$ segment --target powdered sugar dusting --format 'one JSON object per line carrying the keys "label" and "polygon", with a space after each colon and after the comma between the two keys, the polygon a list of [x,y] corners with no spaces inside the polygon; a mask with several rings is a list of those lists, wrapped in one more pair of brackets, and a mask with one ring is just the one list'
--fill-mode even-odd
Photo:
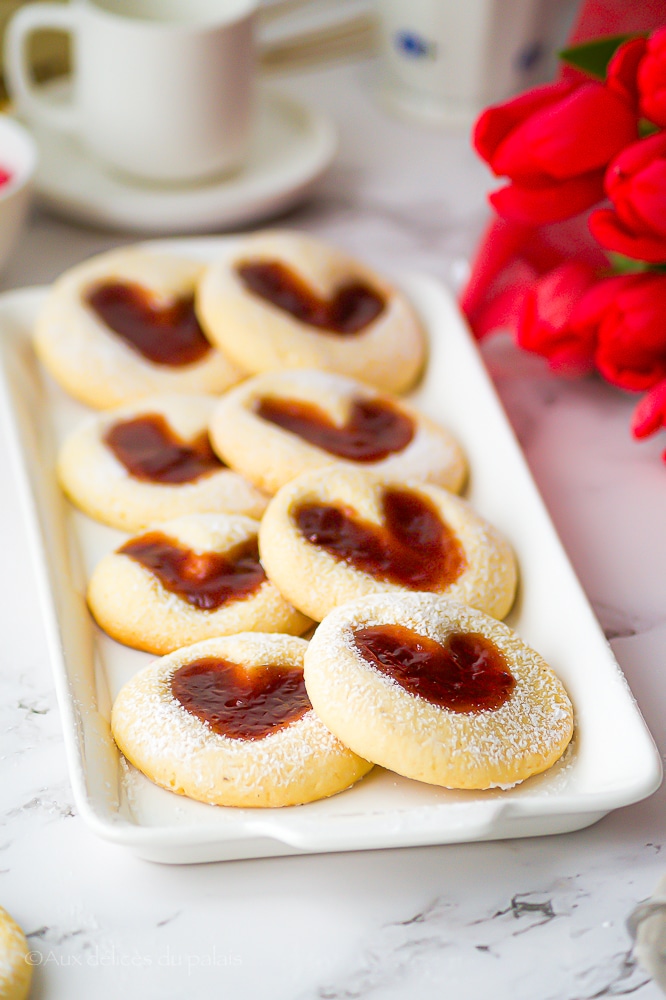
{"label": "powdered sugar dusting", "polygon": [[60,451],[58,469],[61,484],[70,498],[90,516],[124,530],[140,529],[152,522],[166,520],[197,511],[230,511],[252,516],[261,516],[268,499],[236,472],[223,467],[193,481],[176,484],[145,482],[131,476],[104,441],[105,432],[115,423],[154,413],[161,415],[178,436],[187,442],[204,433],[214,404],[210,397],[179,394],[168,394],[146,398],[140,402],[88,417],[69,434]]}
{"label": "powdered sugar dusting", "polygon": [[[351,509],[361,519],[380,526],[384,523],[382,499],[386,483],[385,477],[356,469],[336,467],[304,474],[285,486],[272,500],[263,518],[260,533],[261,557],[269,575],[292,604],[316,620],[320,620],[337,606],[367,594],[384,592],[398,596],[406,592],[402,586],[379,578],[356,567],[308,541],[295,523],[293,513],[300,504],[310,502],[338,505]],[[467,563],[459,577],[445,586],[444,591],[450,600],[480,608],[499,619],[508,613],[514,598],[517,576],[516,562],[511,547],[501,533],[477,513],[469,503],[442,488],[409,480],[400,485],[432,503],[443,522],[460,541]]]}
{"label": "powdered sugar dusting", "polygon": [[[330,465],[368,470],[394,480],[413,479],[432,482],[458,492],[465,477],[466,464],[462,449],[448,432],[403,402],[381,393],[366,383],[334,373],[315,369],[287,369],[254,376],[226,393],[218,405],[212,424],[213,437],[231,463],[255,482],[268,481],[272,492],[302,472]],[[353,403],[359,400],[381,400],[409,418],[413,427],[413,436],[406,446],[378,461],[358,462],[335,455],[300,436],[262,418],[255,410],[257,402],[266,397],[314,404],[336,427],[343,427],[349,419]]]}
{"label": "powdered sugar dusting", "polygon": [[[251,591],[243,595],[234,595],[215,608],[199,608],[165,587],[153,571],[127,555],[117,551],[103,557],[94,570],[88,588],[89,605],[97,621],[111,636],[128,645],[158,654],[163,654],[204,639],[248,631],[281,632],[298,635],[308,626],[309,620],[289,604],[267,577]],[[197,553],[227,553],[238,545],[256,537],[260,523],[244,516],[202,512],[155,525],[154,529]]]}
{"label": "powdered sugar dusting", "polygon": [[[506,626],[473,609],[448,602],[433,594],[407,594],[370,596],[337,609],[320,626],[311,643],[306,659],[306,682],[309,695],[323,718],[343,739],[347,739],[346,714],[363,721],[366,732],[390,726],[396,737],[418,742],[423,753],[445,757],[451,767],[467,773],[483,767],[490,775],[484,787],[505,786],[543,769],[544,761],[557,759],[569,741],[572,727],[572,707],[561,683],[539,655]],[[374,669],[361,655],[352,639],[355,629],[399,622],[421,635],[442,643],[453,630],[487,635],[504,655],[516,682],[510,697],[500,708],[472,713],[453,713],[405,691],[395,680]],[[367,746],[362,751],[354,740],[348,741],[358,751],[368,753]],[[386,764],[386,760],[375,757],[376,762]],[[527,767],[527,773],[515,774]]]}
{"label": "powdered sugar dusting", "polygon": [[157,302],[170,302],[179,296],[192,294],[202,268],[197,262],[179,255],[147,252],[139,249],[122,248],[95,257],[64,273],[53,285],[37,321],[36,345],[43,361],[60,384],[75,397],[96,408],[112,406],[156,392],[221,392],[240,378],[240,373],[221,352],[212,349],[197,361],[176,370],[153,363],[126,344],[109,329],[84,300],[88,288],[101,281],[129,282],[147,288]]}
{"label": "powdered sugar dusting", "polygon": [[[356,767],[357,759],[324,725],[312,710],[290,725],[260,740],[233,739],[216,733],[205,723],[186,710],[172,694],[171,681],[177,669],[187,663],[205,656],[216,656],[244,665],[247,669],[267,663],[276,663],[300,669],[307,642],[295,637],[262,633],[243,633],[224,639],[206,640],[156,661],[138,674],[120,692],[113,711],[114,736],[127,757],[153,780],[206,801],[219,801],[223,790],[227,800],[246,795],[259,801],[269,788],[278,795],[320,770],[338,769],[342,760],[357,770],[356,778],[368,768]],[[163,780],[166,773],[173,774],[173,781]]]}

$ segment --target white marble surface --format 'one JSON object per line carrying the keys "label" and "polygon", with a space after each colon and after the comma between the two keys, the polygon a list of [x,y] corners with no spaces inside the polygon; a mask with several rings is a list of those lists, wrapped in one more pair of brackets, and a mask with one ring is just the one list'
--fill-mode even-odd
{"label": "white marble surface", "polygon": [[[45,645],[35,608],[21,516],[12,485],[5,477],[0,494],[0,635],[0,901],[27,930],[37,960],[33,997],[48,1000],[159,998],[177,1000],[216,996],[305,1000],[435,998],[518,1000],[576,1000],[633,995],[643,1000],[656,1000],[662,994],[633,961],[624,922],[630,908],[650,894],[666,865],[663,791],[576,834],[522,841],[281,859],[174,868],[151,865],[94,838],[77,816],[71,797]],[[550,377],[540,360],[520,354],[505,337],[487,344],[485,357],[565,545],[658,743],[665,750],[666,540],[663,518],[666,471],[659,459],[660,443],[633,444],[627,431],[632,400],[598,381],[563,382]],[[284,87],[330,110],[341,124],[341,154],[313,201],[284,220],[357,251],[380,268],[429,270],[451,283],[458,280],[483,222],[487,174],[468,149],[467,137],[428,132],[392,121],[377,110],[368,96],[368,67],[354,65],[284,80]],[[82,230],[36,213],[0,289],[47,282],[66,266],[123,241],[116,235]]]}

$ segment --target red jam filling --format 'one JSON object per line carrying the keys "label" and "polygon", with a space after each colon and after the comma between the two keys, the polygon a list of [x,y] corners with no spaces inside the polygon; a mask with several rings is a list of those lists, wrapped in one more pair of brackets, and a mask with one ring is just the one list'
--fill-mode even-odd
{"label": "red jam filling", "polygon": [[278,261],[255,261],[237,265],[236,271],[243,284],[250,292],[286,312],[304,324],[339,335],[357,334],[372,323],[385,309],[385,301],[374,289],[362,282],[351,282],[340,287],[331,299],[321,299],[296,273]]}
{"label": "red jam filling", "polygon": [[508,700],[515,686],[515,679],[509,669],[504,656],[490,640],[480,634],[468,633],[452,633],[443,645],[401,625],[379,625],[354,631],[354,642],[361,655],[383,674],[393,679],[405,690],[443,708],[460,713],[469,713],[497,710]]}
{"label": "red jam filling", "polygon": [[132,477],[143,481],[165,484],[180,484],[194,481],[218,470],[224,466],[213,452],[206,431],[190,442],[185,442],[175,433],[161,414],[146,414],[131,420],[122,421],[112,425],[103,437],[104,441]]}
{"label": "red jam filling", "polygon": [[157,305],[148,290],[136,284],[109,281],[98,284],[87,291],[85,300],[105,325],[109,328],[129,346],[153,363],[171,367],[179,367],[191,364],[201,359],[211,348],[198,322],[194,309],[194,296],[179,297],[167,305]]}
{"label": "red jam filling", "polygon": [[318,406],[307,402],[269,397],[258,400],[254,410],[261,418],[290,432],[334,455],[349,460],[360,462],[380,461],[389,455],[404,450],[413,438],[414,428],[411,419],[392,407],[389,403],[379,400],[354,400],[347,421],[343,426],[336,426]]}
{"label": "red jam filling", "polygon": [[269,663],[246,670],[243,666],[214,657],[206,657],[189,663],[177,670],[172,679],[171,687],[173,695],[186,710],[208,725],[215,733],[234,739],[259,740],[285,728],[305,715],[311,707],[305,688],[302,670]]}
{"label": "red jam filling", "polygon": [[378,525],[359,520],[354,510],[324,504],[304,503],[294,511],[296,525],[307,540],[339,559],[381,580],[417,590],[439,590],[455,581],[465,569],[466,562],[461,544],[455,535],[442,521],[436,509],[428,500],[408,490],[386,487],[383,496],[384,525]]}
{"label": "red jam filling", "polygon": [[213,610],[231,601],[245,598],[257,590],[267,578],[260,563],[256,537],[244,542],[224,554],[213,552],[197,553],[159,532],[155,531],[130,540],[117,551],[131,558],[152,572],[167,590],[177,595],[191,605],[202,610]]}
{"label": "red jam filling", "polygon": [[13,174],[5,168],[0,167],[0,187],[10,182],[13,178]]}

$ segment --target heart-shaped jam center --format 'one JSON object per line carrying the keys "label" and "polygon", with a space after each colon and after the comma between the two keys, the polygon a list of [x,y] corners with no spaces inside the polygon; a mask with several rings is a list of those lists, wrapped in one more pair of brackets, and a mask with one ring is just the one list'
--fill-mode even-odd
{"label": "heart-shaped jam center", "polygon": [[146,414],[133,419],[112,424],[102,439],[133,478],[148,482],[167,484],[178,484],[194,481],[221,469],[223,465],[212,450],[207,433],[203,433],[190,442],[183,441],[173,430],[162,414]]}
{"label": "heart-shaped jam center", "polygon": [[217,734],[235,739],[258,740],[286,727],[303,717],[312,708],[305,689],[302,670],[274,664],[267,664],[247,669],[238,664],[213,657],[207,657],[190,662],[177,670],[172,679],[171,688],[174,696],[186,710],[208,725]]}
{"label": "heart-shaped jam center", "polygon": [[460,713],[472,713],[499,709],[508,699],[516,684],[502,653],[489,639],[480,634],[459,632],[449,635],[444,644],[420,635],[408,628],[400,625],[379,625],[357,630],[353,636],[355,645],[363,657],[383,674],[390,677],[405,690],[438,706]]}
{"label": "heart-shaped jam center", "polygon": [[258,548],[256,537],[240,544],[223,554],[214,552],[197,553],[156,530],[131,540],[117,551],[128,556],[152,572],[158,579],[164,588],[182,598],[189,604],[201,610],[213,610],[230,601],[243,599],[257,590],[266,579],[264,571],[259,561]]}
{"label": "heart-shaped jam center", "polygon": [[158,304],[153,300],[149,291],[139,285],[117,281],[98,284],[87,291],[85,300],[107,327],[145,358],[156,364],[173,367],[179,367],[191,364],[201,359],[211,348],[198,322],[194,309],[194,299],[193,295],[177,298],[165,305]]}
{"label": "heart-shaped jam center", "polygon": [[417,590],[439,590],[455,581],[465,569],[466,561],[462,547],[457,537],[442,521],[438,512],[428,500],[408,490],[387,487],[382,495],[383,525],[362,521],[352,509],[325,504],[305,503],[295,508],[294,517],[299,530],[308,541],[348,564],[381,580]]}
{"label": "heart-shaped jam center", "polygon": [[358,462],[370,462],[382,460],[390,454],[402,451],[412,440],[414,432],[412,421],[389,404],[379,400],[353,400],[347,422],[341,426],[334,425],[326,413],[314,404],[293,400],[274,398],[262,398],[255,404],[255,411],[261,418],[290,432],[336,456]]}
{"label": "heart-shaped jam center", "polygon": [[339,287],[332,298],[324,299],[315,293],[298,275],[278,261],[254,261],[237,265],[236,271],[243,284],[250,292],[289,314],[302,323],[338,335],[356,334],[372,323],[385,309],[385,300],[372,287],[360,281],[350,282]]}

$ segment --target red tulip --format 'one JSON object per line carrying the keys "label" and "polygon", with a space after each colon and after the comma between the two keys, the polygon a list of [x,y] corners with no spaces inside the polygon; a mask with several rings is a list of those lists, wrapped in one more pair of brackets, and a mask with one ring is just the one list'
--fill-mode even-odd
{"label": "red tulip", "polygon": [[641,37],[630,39],[619,47],[609,63],[607,77],[607,85],[624,96],[627,100],[635,102],[642,116],[646,118],[655,125],[666,126],[666,28],[661,28],[653,33],[649,38]]}
{"label": "red tulip", "polygon": [[656,125],[666,126],[666,29],[662,28],[651,35],[647,42],[647,50],[638,68],[638,86],[640,97],[640,108],[643,115]]}
{"label": "red tulip", "polygon": [[579,302],[575,318],[578,329],[596,330],[597,343],[595,361],[598,370],[610,383],[631,391],[641,391],[649,389],[666,377],[666,275],[643,273],[612,278],[601,282],[588,291]]}
{"label": "red tulip", "polygon": [[637,117],[635,109],[623,94],[595,82],[562,81],[534,89],[514,99],[487,109],[477,120],[473,137],[476,150],[489,164],[497,176],[507,176],[511,183],[489,197],[500,216],[535,225],[563,220],[579,213],[603,198],[603,176],[606,166],[620,150],[637,138]]}
{"label": "red tulip", "polygon": [[572,324],[577,305],[583,294],[595,281],[595,271],[586,264],[570,261],[561,265],[534,283],[527,294],[519,321],[516,336],[518,344],[525,349],[548,358],[550,367],[561,373],[580,374],[592,370],[596,341],[596,330],[592,328],[577,328]]}
{"label": "red tulip", "polygon": [[[666,380],[662,380],[640,401],[634,412],[632,420],[632,432],[635,437],[640,439],[650,436],[662,428],[666,428]],[[664,461],[666,461],[666,450],[663,454]]]}
{"label": "red tulip", "polygon": [[638,37],[629,40],[619,46],[608,64],[606,79],[606,83],[609,88],[621,95],[633,106],[638,107],[639,103],[638,82],[638,73],[641,62],[646,52],[648,41],[646,37]]}
{"label": "red tulip", "polygon": [[590,216],[590,230],[597,241],[607,249],[647,262],[658,263],[666,261],[666,131],[633,144],[617,156],[608,169],[605,180],[606,191],[613,204],[613,209],[599,209]]}

